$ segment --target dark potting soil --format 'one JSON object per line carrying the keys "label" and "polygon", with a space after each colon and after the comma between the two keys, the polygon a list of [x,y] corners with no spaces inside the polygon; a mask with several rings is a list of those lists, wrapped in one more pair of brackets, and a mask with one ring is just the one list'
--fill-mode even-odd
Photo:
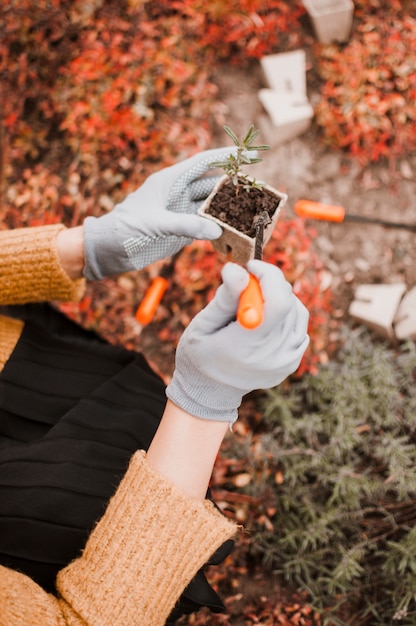
{"label": "dark potting soil", "polygon": [[272,218],[281,199],[265,188],[262,189],[252,188],[247,192],[242,186],[238,187],[238,193],[236,193],[236,188],[231,181],[227,181],[217,192],[213,198],[207,212],[211,215],[250,237],[254,237],[256,233],[256,216],[265,210]]}

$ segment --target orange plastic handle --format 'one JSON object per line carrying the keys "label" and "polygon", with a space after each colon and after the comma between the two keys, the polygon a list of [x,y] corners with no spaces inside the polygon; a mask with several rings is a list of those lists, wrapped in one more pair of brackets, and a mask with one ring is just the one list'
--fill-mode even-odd
{"label": "orange plastic handle", "polygon": [[295,213],[301,217],[337,222],[342,222],[345,217],[345,209],[341,206],[333,205],[329,205],[317,202],[306,200],[299,200],[295,205]]}
{"label": "orange plastic handle", "polygon": [[149,324],[152,320],[168,285],[168,280],[159,275],[152,282],[136,312],[135,318],[140,324],[145,325]]}
{"label": "orange plastic handle", "polygon": [[264,301],[259,282],[258,282],[257,278],[250,274],[249,279],[249,284],[241,294],[237,314],[237,320],[243,327],[250,330],[258,327],[263,320],[263,307]]}

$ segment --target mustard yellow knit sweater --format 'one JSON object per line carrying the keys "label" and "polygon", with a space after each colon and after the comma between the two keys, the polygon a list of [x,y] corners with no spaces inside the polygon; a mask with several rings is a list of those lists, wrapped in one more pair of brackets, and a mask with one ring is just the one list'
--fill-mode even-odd
{"label": "mustard yellow knit sweater", "polygon": [[[163,626],[176,601],[190,580],[221,544],[235,534],[236,527],[214,509],[210,502],[199,503],[188,498],[171,484],[149,468],[142,452],[138,451],[132,458],[127,472],[103,517],[92,532],[82,555],[57,575],[57,596],[48,594],[25,575],[0,566],[0,626]],[[45,227],[0,231],[0,305],[53,300],[76,300],[84,292],[84,280],[72,282],[60,266],[55,244],[56,235],[63,226],[55,225]],[[0,315],[0,371],[10,356],[23,328],[23,323]]]}

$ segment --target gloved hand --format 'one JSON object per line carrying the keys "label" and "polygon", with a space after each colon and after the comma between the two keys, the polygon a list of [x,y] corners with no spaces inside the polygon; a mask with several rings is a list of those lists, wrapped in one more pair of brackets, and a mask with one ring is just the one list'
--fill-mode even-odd
{"label": "gloved hand", "polygon": [[279,268],[263,261],[253,260],[248,263],[248,270],[259,280],[264,300],[264,321],[255,329],[247,330],[235,320],[240,295],[248,283],[248,273],[244,268],[233,263],[225,264],[222,273],[223,283],[219,288],[214,298],[191,322],[183,334],[177,347],[175,368],[172,380],[166,391],[167,396],[178,406],[194,416],[210,420],[233,422],[237,419],[238,409],[243,396],[253,390],[274,387],[296,370],[309,342],[307,328],[309,315],[305,307],[293,293],[291,285],[287,282]]}
{"label": "gloved hand", "polygon": [[218,238],[223,230],[216,223],[196,214],[197,210],[202,202],[212,191],[218,177],[199,178],[213,167],[214,163],[226,159],[229,154],[236,152],[234,147],[204,151],[184,161],[153,174],[134,192],[129,195],[110,212],[100,217],[87,217],[84,222],[84,241],[85,259],[84,276],[91,281],[137,269],[141,269],[159,259],[171,256],[196,239],[212,240]]}

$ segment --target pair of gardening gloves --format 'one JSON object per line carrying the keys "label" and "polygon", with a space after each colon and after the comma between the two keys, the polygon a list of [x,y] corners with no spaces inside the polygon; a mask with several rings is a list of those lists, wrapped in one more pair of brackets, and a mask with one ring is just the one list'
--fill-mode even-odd
{"label": "pair of gardening gloves", "polygon": [[[180,408],[199,418],[234,423],[243,396],[253,390],[275,387],[296,370],[309,342],[307,332],[308,312],[293,292],[291,286],[277,267],[261,261],[255,260],[249,262],[246,269],[234,263],[226,263],[222,272],[223,281],[214,298],[191,322],[184,332],[177,348],[174,375],[165,393]],[[107,214],[98,218],[88,217],[84,222],[85,278],[94,280],[143,268],[159,259],[171,256],[195,239],[213,240],[221,235],[222,229],[214,222],[196,214],[200,205],[211,192],[218,178],[206,175],[218,163],[234,152],[234,147],[203,151],[191,158],[153,174],[134,192]],[[235,320],[240,296],[249,281],[249,272],[258,279],[264,300],[264,318],[259,328],[247,330]]]}

